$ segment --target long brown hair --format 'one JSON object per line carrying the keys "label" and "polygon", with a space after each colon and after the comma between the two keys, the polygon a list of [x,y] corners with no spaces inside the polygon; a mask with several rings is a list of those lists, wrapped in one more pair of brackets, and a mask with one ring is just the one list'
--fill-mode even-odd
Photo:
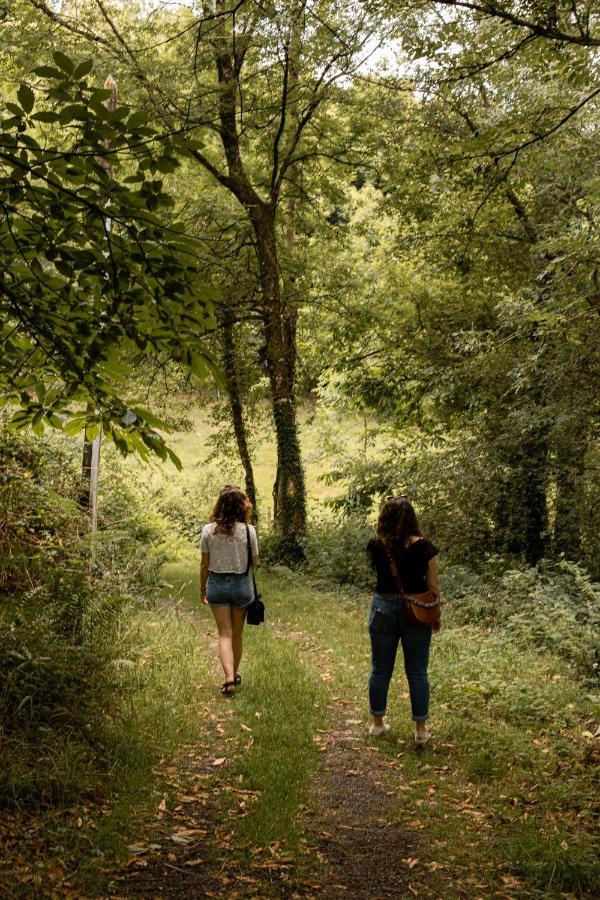
{"label": "long brown hair", "polygon": [[404,552],[408,538],[413,535],[421,537],[422,531],[415,511],[407,496],[393,496],[387,498],[380,510],[377,526],[377,535],[387,549],[398,556]]}
{"label": "long brown hair", "polygon": [[211,521],[216,523],[216,532],[231,535],[237,522],[247,523],[251,517],[252,506],[247,496],[237,485],[225,485],[219,494],[211,515]]}

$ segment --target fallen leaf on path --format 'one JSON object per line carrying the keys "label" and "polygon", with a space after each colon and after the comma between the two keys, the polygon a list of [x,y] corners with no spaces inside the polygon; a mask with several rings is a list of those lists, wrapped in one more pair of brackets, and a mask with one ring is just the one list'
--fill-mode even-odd
{"label": "fallen leaf on path", "polygon": [[501,879],[507,888],[516,889],[521,888],[523,883],[520,879],[510,875],[502,875]]}
{"label": "fallen leaf on path", "polygon": [[212,762],[213,766],[217,767],[222,765],[226,762],[226,758],[224,757],[220,757],[222,758],[217,758]]}
{"label": "fallen leaf on path", "polygon": [[204,860],[199,858],[197,859],[189,860],[185,862],[184,863],[185,866],[193,867],[204,864]]}
{"label": "fallen leaf on path", "polygon": [[173,833],[186,836],[195,836],[199,835],[203,836],[207,834],[206,829],[196,828],[190,828],[180,827]]}
{"label": "fallen leaf on path", "polygon": [[166,804],[167,796],[169,796],[165,793],[162,800],[161,801],[158,806],[158,810],[162,812],[166,811]]}
{"label": "fallen leaf on path", "polygon": [[130,853],[138,854],[142,854],[148,852],[148,847],[142,844],[134,845],[129,845],[127,849],[128,849]]}
{"label": "fallen leaf on path", "polygon": [[129,867],[133,866],[142,867],[147,867],[148,864],[146,860],[142,859],[137,856],[132,856],[125,862],[124,867]]}

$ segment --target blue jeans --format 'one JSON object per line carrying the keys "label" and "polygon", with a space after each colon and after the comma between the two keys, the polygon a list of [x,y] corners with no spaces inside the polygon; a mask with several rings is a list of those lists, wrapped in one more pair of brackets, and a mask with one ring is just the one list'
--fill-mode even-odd
{"label": "blue jeans", "polygon": [[388,689],[393,672],[399,643],[401,642],[409,688],[413,721],[418,722],[428,719],[429,707],[429,683],[427,671],[432,630],[432,626],[414,625],[407,620],[403,600],[383,596],[374,593],[369,619],[369,629],[372,651],[372,667],[369,683],[369,698],[371,714],[375,716],[382,716],[386,713]]}

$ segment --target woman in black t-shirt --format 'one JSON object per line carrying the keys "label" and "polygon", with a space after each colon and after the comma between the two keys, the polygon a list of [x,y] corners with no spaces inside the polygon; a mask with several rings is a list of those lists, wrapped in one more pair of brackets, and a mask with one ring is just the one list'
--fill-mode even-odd
{"label": "woman in black t-shirt", "polygon": [[436,565],[437,549],[432,543],[424,538],[414,509],[406,497],[389,497],[381,508],[377,529],[377,538],[368,542],[367,553],[377,577],[369,620],[369,629],[372,651],[372,667],[369,683],[369,700],[373,723],[370,729],[370,735],[380,736],[389,731],[389,725],[384,721],[389,685],[393,673],[399,642],[402,647],[411,700],[412,716],[416,724],[415,741],[420,747],[431,740],[426,724],[429,713],[428,661],[432,630],[432,625],[414,625],[408,620],[399,586],[391,571],[389,556],[394,558],[405,594],[422,593],[428,590],[439,596],[439,584]]}

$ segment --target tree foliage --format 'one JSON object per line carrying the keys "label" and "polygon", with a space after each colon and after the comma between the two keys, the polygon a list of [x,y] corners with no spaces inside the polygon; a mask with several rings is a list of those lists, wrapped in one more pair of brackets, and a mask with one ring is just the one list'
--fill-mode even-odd
{"label": "tree foliage", "polygon": [[100,422],[121,449],[170,453],[156,429],[162,424],[137,402],[128,385],[134,362],[149,354],[165,354],[201,373],[210,362],[202,341],[212,324],[211,291],[198,277],[196,245],[170,213],[174,203],[163,187],[164,177],[179,166],[177,156],[191,149],[178,135],[164,135],[148,122],[148,116],[124,106],[106,108],[112,90],[96,88],[91,80],[92,60],[76,63],[57,50],[51,66],[38,66],[30,83],[23,80],[16,93],[16,102],[7,100],[0,124],[0,305],[2,353],[0,391],[4,401],[21,406],[11,419],[15,427],[33,426],[39,433],[46,424],[74,433],[85,427],[92,433]]}

